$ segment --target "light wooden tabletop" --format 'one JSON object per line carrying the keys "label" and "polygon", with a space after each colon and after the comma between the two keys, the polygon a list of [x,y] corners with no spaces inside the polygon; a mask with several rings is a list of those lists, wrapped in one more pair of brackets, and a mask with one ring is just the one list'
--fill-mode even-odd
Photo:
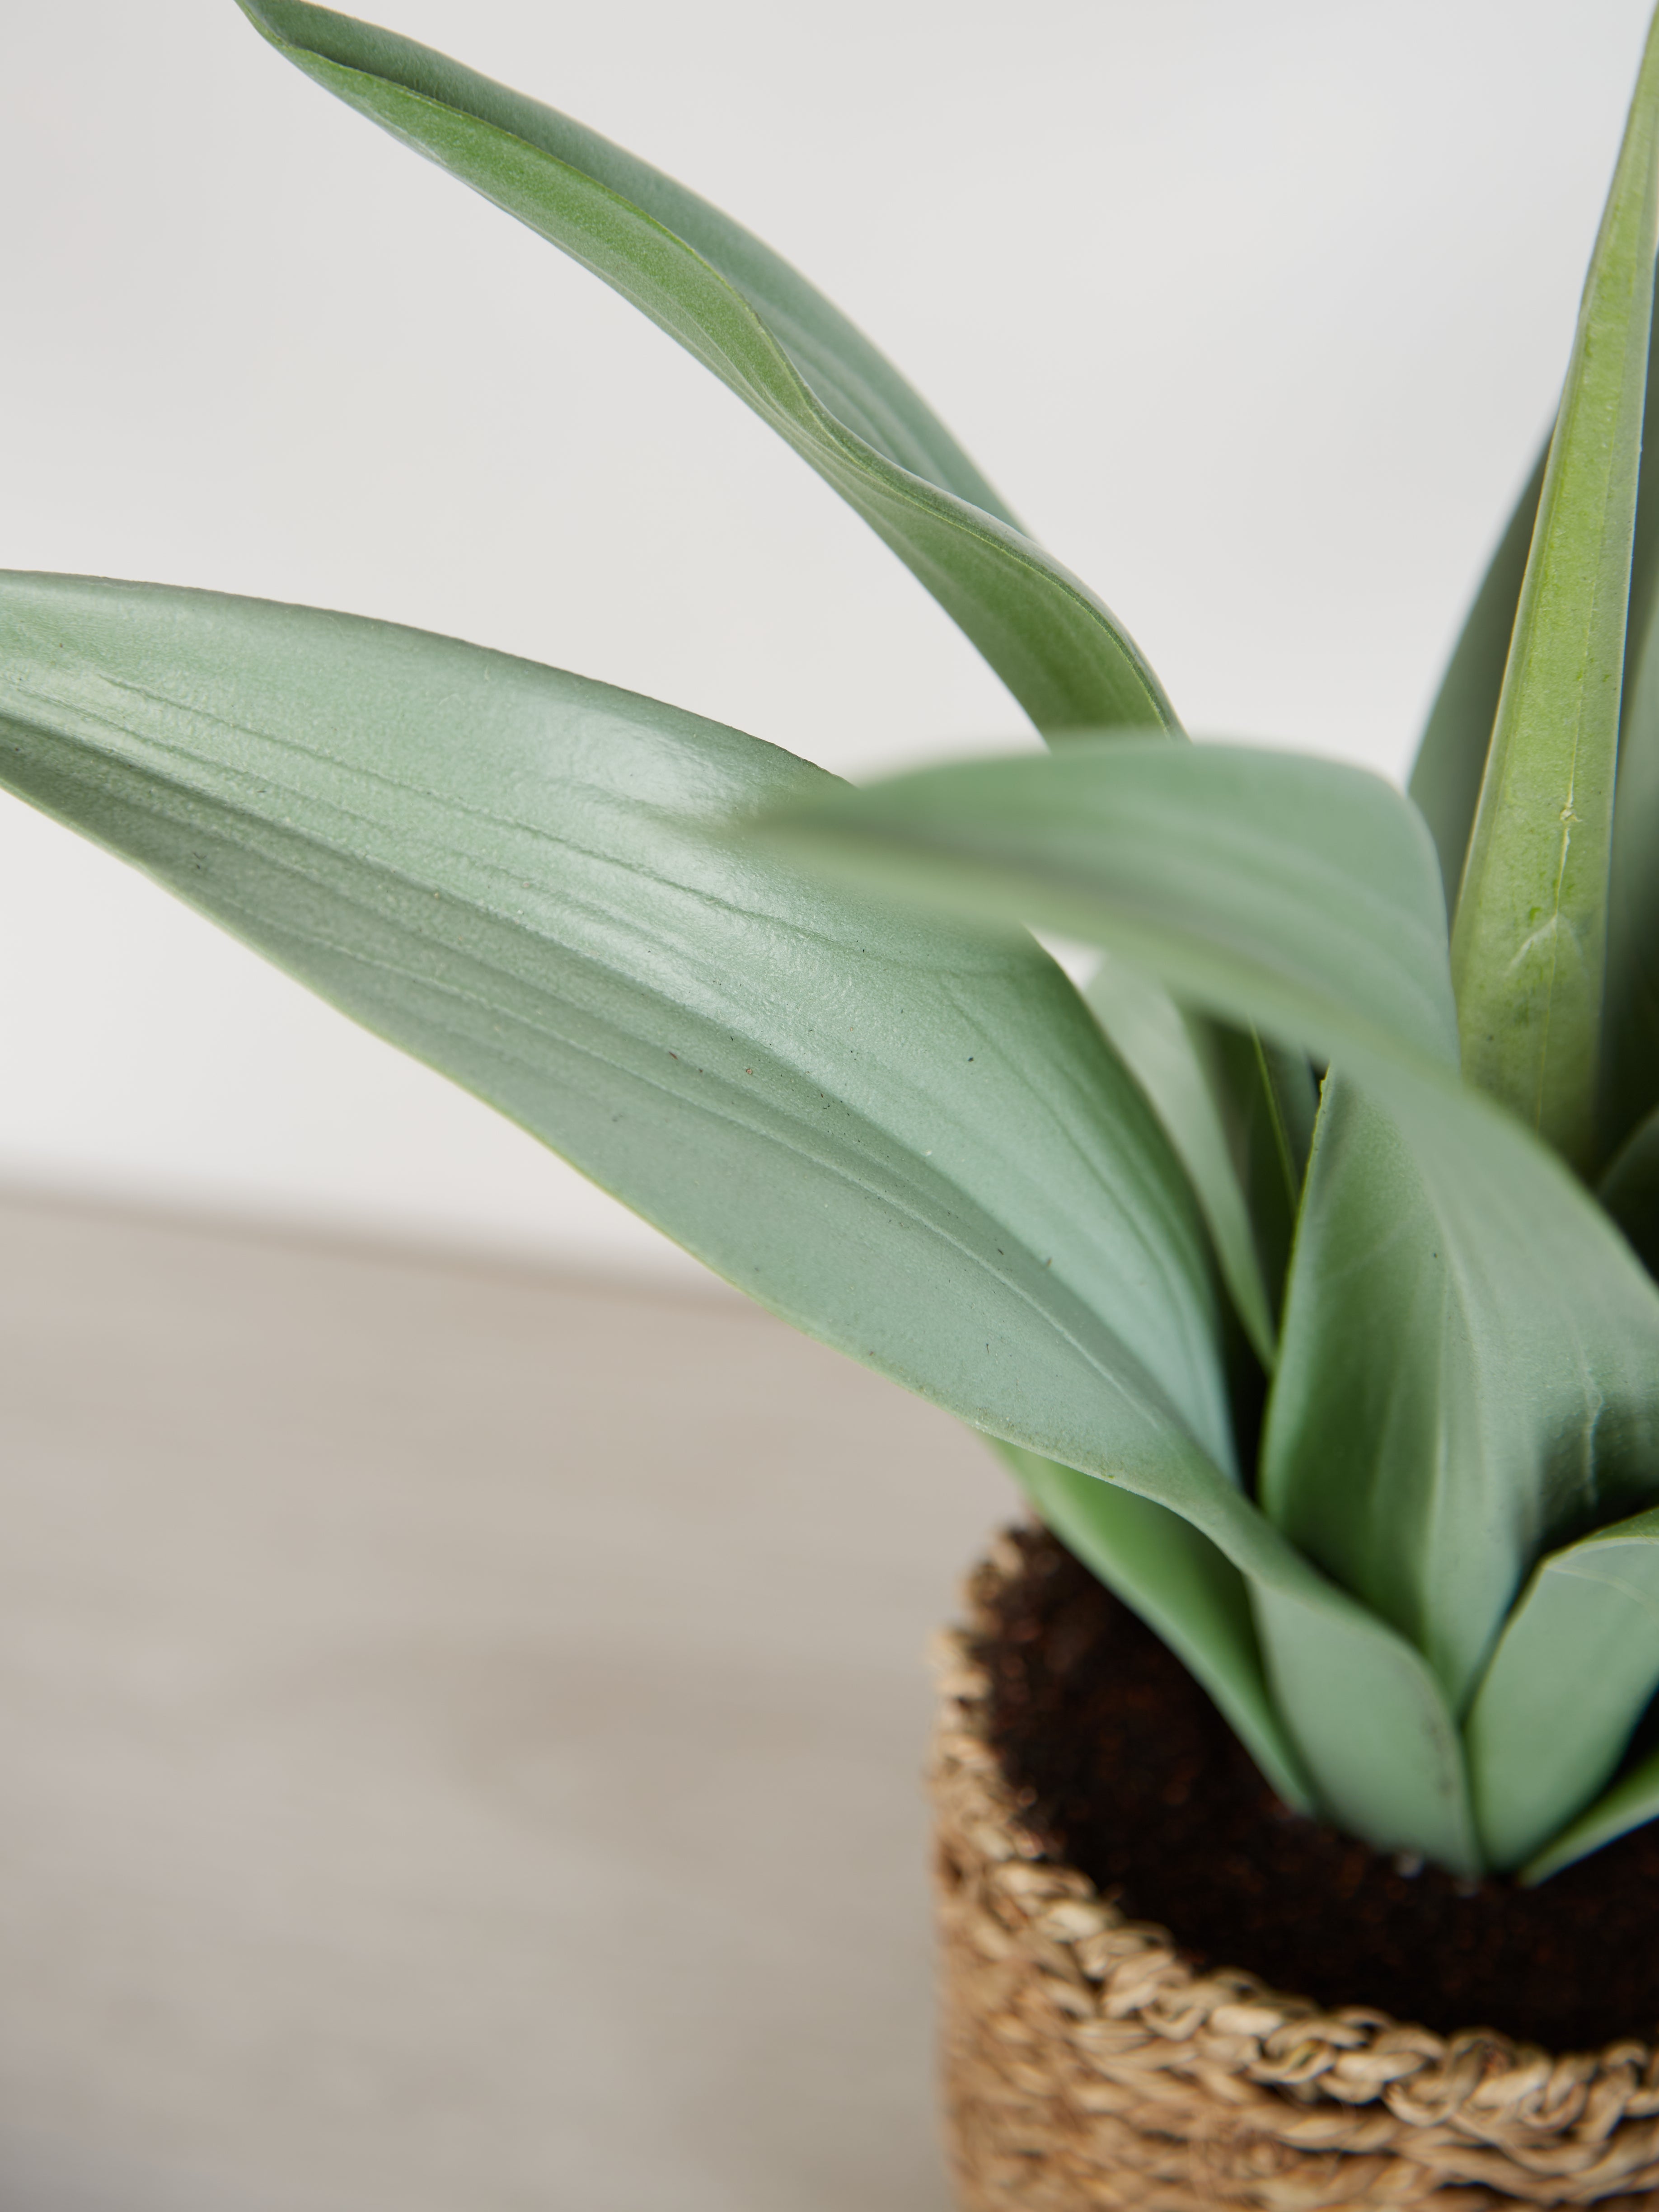
{"label": "light wooden tabletop", "polygon": [[0,2204],[10,2212],[932,2212],[945,2207],[933,2119],[921,1760],[928,1706],[921,1648],[977,1542],[1012,1503],[986,1449],[936,1413],[719,1292],[698,1297],[15,1199],[0,1216]]}

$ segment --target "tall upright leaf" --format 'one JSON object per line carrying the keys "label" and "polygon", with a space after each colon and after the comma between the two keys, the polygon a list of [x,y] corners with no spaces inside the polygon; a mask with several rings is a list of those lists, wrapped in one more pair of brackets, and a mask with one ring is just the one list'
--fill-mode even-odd
{"label": "tall upright leaf", "polygon": [[1449,917],[1455,912],[1503,682],[1548,456],[1547,442],[1516,502],[1461,632],[1425,724],[1408,784],[1409,794],[1428,823],[1438,854]]}
{"label": "tall upright leaf", "polygon": [[585,127],[414,42],[303,0],[239,0],[248,17],[275,47],[315,82],[571,255],[647,313],[744,399],[863,516],[959,624],[1043,732],[1078,727],[1175,726],[1174,714],[1148,665],[1108,610],[1020,528],[931,410],[848,321],[780,258],[706,202]]}
{"label": "tall upright leaf", "polygon": [[1632,690],[1626,699],[1613,819],[1604,1023],[1605,1033],[1600,1121],[1601,1155],[1607,1158],[1627,1147],[1636,1130],[1659,1106],[1659,625],[1651,625],[1634,667]]}
{"label": "tall upright leaf", "polygon": [[1546,476],[1455,920],[1454,961],[1466,1072],[1583,1169],[1593,1163],[1615,768],[1659,209],[1659,18],[1650,28],[1634,100],[1591,265]]}
{"label": "tall upright leaf", "polygon": [[1650,342],[1638,500],[1632,562],[1609,885],[1607,963],[1601,1104],[1601,1150],[1607,1158],[1626,1141],[1636,1122],[1659,1105],[1659,351]]}

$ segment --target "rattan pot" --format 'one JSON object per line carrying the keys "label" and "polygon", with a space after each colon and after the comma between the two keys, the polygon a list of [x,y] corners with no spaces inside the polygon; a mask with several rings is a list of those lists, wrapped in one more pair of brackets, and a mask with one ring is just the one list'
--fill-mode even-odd
{"label": "rattan pot", "polygon": [[1236,1970],[1194,1972],[1166,1929],[1127,1918],[1079,1872],[1048,1856],[1027,1828],[992,1741],[984,1650],[1000,1588],[1026,1567],[1020,1545],[1002,1539],[969,1583],[967,1624],[939,1641],[941,1703],[930,1779],[937,1817],[937,1892],[942,1954],[943,2050],[948,2150],[962,2212],[1089,2212],[1120,2205],[1182,2212],[1227,2205],[1289,2212],[1408,2206],[1469,2212],[1504,2205],[1659,2205],[1659,2052],[1628,2039],[1587,2054],[1556,2055],[1480,2028],[1444,2036],[1403,2024],[1362,2003],[1327,2011]]}

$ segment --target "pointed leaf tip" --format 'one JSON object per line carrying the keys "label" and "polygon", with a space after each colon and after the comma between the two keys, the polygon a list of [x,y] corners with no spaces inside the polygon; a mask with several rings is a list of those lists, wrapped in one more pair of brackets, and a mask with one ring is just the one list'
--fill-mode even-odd
{"label": "pointed leaf tip", "polygon": [[1594,254],[1537,514],[1454,927],[1453,956],[1466,1074],[1510,1107],[1583,1171],[1595,1158],[1615,772],[1659,216],[1659,16],[1655,16]]}

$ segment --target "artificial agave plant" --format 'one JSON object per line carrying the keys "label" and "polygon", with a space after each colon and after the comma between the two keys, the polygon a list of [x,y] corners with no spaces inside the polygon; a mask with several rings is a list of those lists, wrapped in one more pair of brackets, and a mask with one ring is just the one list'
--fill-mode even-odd
{"label": "artificial agave plant", "polygon": [[[935,769],[858,793],[755,738],[574,676],[381,623],[205,593],[36,574],[0,578],[0,781],[144,868],[349,1013],[490,1100],[766,1306],[961,1415],[1002,1446],[1044,1516],[1183,1656],[1285,1798],[1382,1847],[1537,1880],[1659,1812],[1659,1759],[1642,1727],[1659,1677],[1659,458],[1641,465],[1659,212],[1659,29],[1651,33],[1589,274],[1555,431],[1482,586],[1404,798],[1367,774],[1315,758],[1188,744],[1158,681],[1103,605],[1028,536],[921,399],[823,299],[760,243],[690,193],[574,123],[408,41],[299,0],[241,0],[270,43],[320,84],[587,265],[696,354],[860,513],[951,614],[1053,745],[1051,753]],[[1019,926],[1030,921],[1097,945],[1108,957],[1085,999]]]}

